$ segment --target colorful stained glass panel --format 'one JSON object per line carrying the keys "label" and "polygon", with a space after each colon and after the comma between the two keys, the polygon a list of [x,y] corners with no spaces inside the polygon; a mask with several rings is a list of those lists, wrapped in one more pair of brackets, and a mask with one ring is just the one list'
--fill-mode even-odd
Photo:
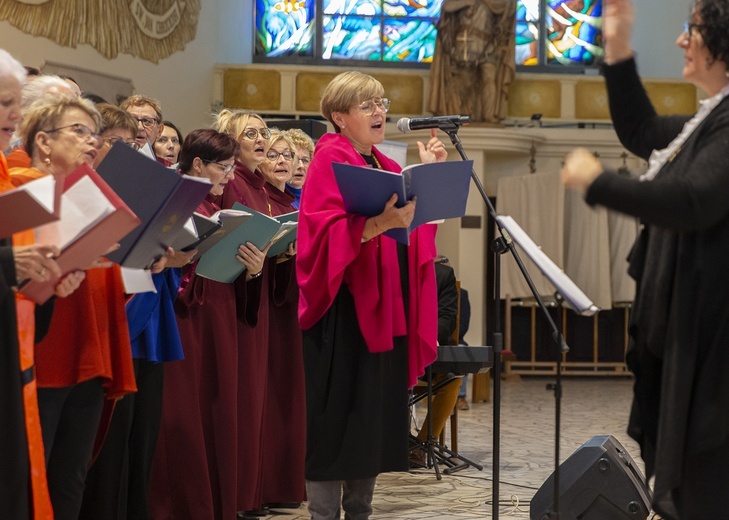
{"label": "colorful stained glass panel", "polygon": [[375,18],[352,16],[323,16],[323,59],[381,60],[380,18]]}
{"label": "colorful stained glass panel", "polygon": [[391,19],[384,23],[384,47],[383,60],[395,62],[432,62],[435,48],[435,41],[437,33],[435,25],[431,21]]}
{"label": "colorful stained glass panel", "polygon": [[270,57],[295,56],[313,56],[314,25],[316,0],[256,0],[256,34],[255,55]]}
{"label": "colorful stained glass panel", "polygon": [[603,55],[601,26],[602,6],[602,0],[552,0],[548,2],[545,20],[547,30],[546,47],[548,64],[575,65],[593,65]]}
{"label": "colorful stained glass panel", "polygon": [[408,16],[406,17],[433,18],[437,19],[440,15],[441,7],[443,0],[383,0],[383,11],[386,16],[401,17]]}
{"label": "colorful stained glass panel", "polygon": [[322,7],[324,15],[348,15],[371,16],[377,16],[381,14],[382,10],[381,0],[322,0]]}
{"label": "colorful stained glass panel", "polygon": [[538,64],[540,12],[539,0],[517,0],[516,17],[516,65],[532,66]]}

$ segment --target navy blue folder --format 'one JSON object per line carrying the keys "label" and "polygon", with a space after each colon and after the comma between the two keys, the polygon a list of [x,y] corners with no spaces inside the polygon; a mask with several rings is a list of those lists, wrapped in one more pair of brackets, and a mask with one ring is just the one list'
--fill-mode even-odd
{"label": "navy blue folder", "polygon": [[394,228],[384,234],[404,244],[409,244],[409,235],[412,230],[425,223],[442,219],[462,217],[465,213],[473,161],[457,161],[412,165],[404,168],[401,174],[376,169],[368,167],[339,163],[333,163],[334,174],[347,212],[371,217],[380,214],[393,193],[398,193],[397,207],[401,207],[410,199],[417,197],[414,219],[409,228]]}

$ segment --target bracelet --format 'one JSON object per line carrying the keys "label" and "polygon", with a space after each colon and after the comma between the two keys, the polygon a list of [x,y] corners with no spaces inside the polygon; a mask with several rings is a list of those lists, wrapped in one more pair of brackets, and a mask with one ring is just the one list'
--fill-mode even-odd
{"label": "bracelet", "polygon": [[257,273],[253,274],[250,274],[250,278],[253,279],[260,277],[262,274],[262,270]]}

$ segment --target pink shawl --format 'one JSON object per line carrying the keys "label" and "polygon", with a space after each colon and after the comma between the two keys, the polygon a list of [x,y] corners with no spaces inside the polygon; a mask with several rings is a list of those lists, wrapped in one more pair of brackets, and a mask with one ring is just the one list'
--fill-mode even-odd
{"label": "pink shawl", "polygon": [[[303,190],[298,230],[297,257],[297,273],[300,289],[299,318],[302,329],[309,329],[321,319],[334,301],[342,282],[346,282],[353,296],[359,325],[370,352],[383,352],[393,349],[393,336],[408,335],[409,383],[411,388],[437,356],[437,293],[433,263],[436,253],[435,241],[436,225],[423,225],[410,235],[411,244],[408,249],[409,295],[409,315],[406,321],[400,282],[396,242],[383,234],[365,243],[361,242],[366,217],[346,213],[333,173],[332,162],[367,165],[345,136],[329,133],[318,141]],[[373,148],[374,155],[385,170],[400,172],[399,165]]]}

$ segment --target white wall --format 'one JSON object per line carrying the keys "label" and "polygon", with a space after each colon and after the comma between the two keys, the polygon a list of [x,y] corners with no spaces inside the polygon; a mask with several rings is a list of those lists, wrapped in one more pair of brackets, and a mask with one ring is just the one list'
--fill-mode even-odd
{"label": "white wall", "polygon": [[39,66],[46,60],[131,79],[137,93],[147,95],[160,100],[164,117],[179,125],[184,133],[210,125],[211,119],[209,115],[212,98],[213,67],[218,58],[218,36],[224,36],[218,29],[218,0],[204,0],[202,4],[197,31],[197,37],[181,52],[176,53],[156,64],[122,54],[110,61],[88,45],[81,45],[75,49],[60,46],[48,39],[24,34],[5,21],[0,22],[0,46],[26,65]]}

